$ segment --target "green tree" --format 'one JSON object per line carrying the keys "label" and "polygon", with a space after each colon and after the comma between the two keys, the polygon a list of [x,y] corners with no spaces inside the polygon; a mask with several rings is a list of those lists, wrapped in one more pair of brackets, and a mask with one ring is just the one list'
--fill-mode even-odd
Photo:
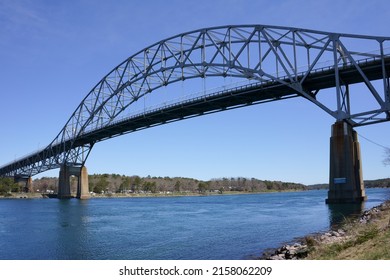
{"label": "green tree", "polygon": [[122,179],[122,183],[120,184],[118,192],[123,193],[127,192],[126,191],[130,190],[131,184],[131,179],[129,177],[125,177]]}
{"label": "green tree", "polygon": [[133,192],[138,192],[142,183],[142,179],[138,176],[134,176],[133,181],[132,187],[131,188]]}
{"label": "green tree", "polygon": [[14,191],[19,191],[19,186],[17,183],[16,184],[12,178],[0,178],[0,194],[3,195],[9,192]]}
{"label": "green tree", "polygon": [[109,184],[109,183],[106,176],[100,176],[98,181],[97,181],[93,190],[96,193],[100,193],[104,192],[107,188]]}
{"label": "green tree", "polygon": [[207,191],[208,187],[207,183],[203,182],[199,182],[198,185],[198,192],[201,193],[205,193]]}
{"label": "green tree", "polygon": [[177,180],[174,186],[174,191],[176,192],[180,192],[181,190],[181,182],[178,180]]}
{"label": "green tree", "polygon": [[274,184],[270,181],[266,181],[268,180],[264,181],[264,182],[266,186],[267,190],[272,190],[274,188]]}
{"label": "green tree", "polygon": [[157,189],[156,182],[144,182],[143,185],[143,191],[147,192],[156,193]]}
{"label": "green tree", "polygon": [[150,187],[150,191],[153,193],[156,193],[157,191],[157,187],[156,182],[152,182]]}

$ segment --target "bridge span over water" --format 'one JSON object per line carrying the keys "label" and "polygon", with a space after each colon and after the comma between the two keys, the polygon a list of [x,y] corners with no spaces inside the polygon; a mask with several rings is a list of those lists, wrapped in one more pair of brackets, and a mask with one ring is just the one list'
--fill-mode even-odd
{"label": "bridge span over water", "polygon": [[[238,25],[206,28],[184,33],[162,40],[139,51],[122,62],[101,79],[84,98],[55,138],[45,148],[0,167],[0,176],[31,181],[32,176],[51,169],[60,168],[60,174],[58,198],[71,197],[69,177],[74,174],[79,177],[78,198],[88,198],[88,179],[85,163],[94,145],[98,142],[128,133],[175,121],[236,108],[291,98],[305,98],[335,118],[330,143],[330,171],[328,203],[360,202],[366,199],[363,184],[359,144],[354,127],[373,124],[390,120],[389,76],[390,72],[390,37],[381,37],[333,33],[295,28],[259,25]],[[201,83],[207,80],[213,84],[213,89],[205,89],[195,94],[191,92],[178,92],[174,84]],[[361,84],[364,89],[354,93],[353,84]],[[169,95],[161,92],[162,87],[172,91]],[[369,102],[358,104],[362,96]],[[227,85],[223,82],[228,78],[233,82]]]}

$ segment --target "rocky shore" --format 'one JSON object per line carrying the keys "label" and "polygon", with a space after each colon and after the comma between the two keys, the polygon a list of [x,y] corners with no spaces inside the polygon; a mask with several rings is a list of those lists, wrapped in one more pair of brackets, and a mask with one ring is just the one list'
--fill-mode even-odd
{"label": "rocky shore", "polygon": [[36,199],[47,198],[49,197],[45,194],[37,193],[11,193],[13,194],[8,194],[4,196],[5,195],[1,196],[0,195],[0,199]]}
{"label": "rocky shore", "polygon": [[338,250],[341,250],[354,247],[376,236],[381,232],[390,232],[390,201],[387,201],[379,205],[363,212],[360,216],[352,220],[347,220],[336,228],[328,231],[306,236],[293,244],[286,244],[274,250],[267,250],[260,259],[273,260],[288,260],[311,259],[312,252],[319,251],[324,248],[328,248],[337,245]]}

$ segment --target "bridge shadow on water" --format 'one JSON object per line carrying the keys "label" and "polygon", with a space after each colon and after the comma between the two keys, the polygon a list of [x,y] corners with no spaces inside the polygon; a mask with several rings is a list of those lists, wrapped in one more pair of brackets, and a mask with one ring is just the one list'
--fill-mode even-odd
{"label": "bridge shadow on water", "polygon": [[332,228],[338,226],[348,218],[352,218],[357,217],[364,211],[365,207],[365,202],[361,203],[349,204],[330,204],[328,205],[330,226]]}

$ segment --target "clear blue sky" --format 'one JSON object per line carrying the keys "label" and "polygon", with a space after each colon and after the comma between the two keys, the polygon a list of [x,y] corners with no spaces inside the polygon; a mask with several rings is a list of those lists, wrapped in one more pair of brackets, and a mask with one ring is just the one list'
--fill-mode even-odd
{"label": "clear blue sky", "polygon": [[[133,0],[97,1],[0,0],[0,117],[1,121],[0,166],[45,146],[55,137],[82,99],[97,82],[114,67],[128,57],[141,49],[162,39],[184,32],[205,27],[235,24],[256,24],[290,26],[336,32],[389,36],[390,13],[388,0],[354,1],[332,0],[314,1],[289,1],[201,0],[191,1],[175,0],[171,1]],[[308,184],[328,182],[329,168],[329,146],[330,128],[334,121],[330,116],[309,102],[299,98],[291,100],[249,107],[178,122],[134,133],[96,144],[87,162],[89,173],[114,173],[145,176],[183,176],[207,180],[212,178],[244,176],[262,179],[298,182]],[[389,178],[390,168],[383,165],[384,153],[383,149],[361,138],[364,179]],[[390,146],[390,122],[356,129],[358,133],[385,146]],[[41,175],[59,175],[54,171]]]}

